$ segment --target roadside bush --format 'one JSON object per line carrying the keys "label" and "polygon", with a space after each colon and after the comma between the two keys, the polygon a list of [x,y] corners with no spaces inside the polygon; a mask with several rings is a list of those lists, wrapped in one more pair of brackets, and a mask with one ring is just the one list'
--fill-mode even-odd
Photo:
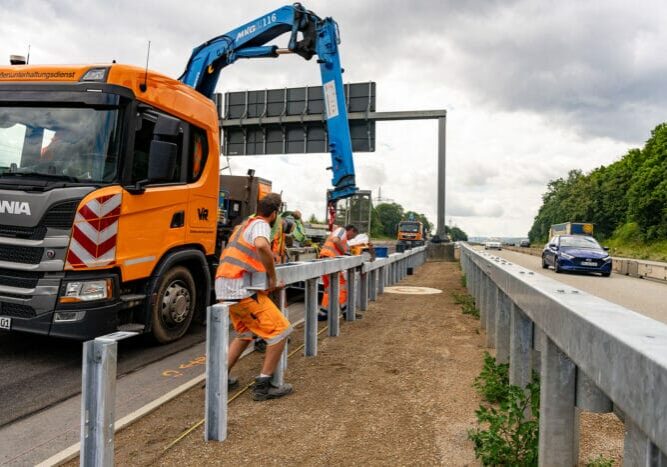
{"label": "roadside bush", "polygon": [[487,352],[484,352],[484,364],[479,376],[475,378],[473,386],[482,397],[489,403],[499,403],[507,399],[509,387],[509,364],[496,364],[496,359]]}
{"label": "roadside bush", "polygon": [[[496,364],[495,358],[486,353],[482,371],[475,381],[474,386],[487,403],[480,406],[476,413],[478,428],[468,430],[468,438],[473,442],[476,456],[485,465],[511,465],[536,466],[538,461],[539,399],[539,380],[536,374],[525,390],[517,386],[509,385],[507,364]],[[532,416],[526,419],[527,412]]]}
{"label": "roadside bush", "polygon": [[474,316],[475,318],[479,318],[479,311],[475,305],[474,298],[466,293],[453,292],[452,295],[456,304],[462,305],[462,313],[468,315]]}
{"label": "roadside bush", "polygon": [[601,455],[600,455],[594,459],[586,464],[587,467],[613,467],[614,463],[614,461],[610,459],[606,458]]}

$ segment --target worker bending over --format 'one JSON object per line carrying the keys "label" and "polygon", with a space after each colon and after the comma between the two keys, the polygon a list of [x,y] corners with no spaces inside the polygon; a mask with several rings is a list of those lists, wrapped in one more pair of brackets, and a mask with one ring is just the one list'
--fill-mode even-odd
{"label": "worker bending over", "polygon": [[[289,383],[277,386],[271,382],[272,376],[278,364],[288,336],[294,329],[266,293],[283,286],[276,283],[276,275],[271,247],[271,226],[276,220],[281,204],[280,194],[270,193],[259,201],[256,216],[247,219],[234,230],[226,247],[222,252],[215,282],[216,295],[219,302],[235,302],[229,307],[230,319],[237,335],[230,345],[228,355],[228,370],[232,368],[240,356],[256,335],[266,341],[267,347],[260,375],[256,377],[252,395],[254,400],[260,401],[284,396],[292,392],[292,387]],[[261,292],[247,290],[244,286],[243,275],[266,271],[268,279],[268,290]],[[228,382],[229,387],[239,383],[231,378]]]}
{"label": "worker bending over", "polygon": [[[358,230],[354,225],[349,224],[344,227],[339,227],[333,230],[327,239],[320,251],[319,258],[333,258],[349,254],[349,250],[348,241],[356,237]],[[325,288],[322,300],[320,311],[318,315],[318,320],[322,321],[327,319],[329,303],[329,275],[323,275],[322,280]],[[341,311],[345,311],[347,300],[347,281],[345,277],[345,272],[338,273],[339,279],[339,303]]]}

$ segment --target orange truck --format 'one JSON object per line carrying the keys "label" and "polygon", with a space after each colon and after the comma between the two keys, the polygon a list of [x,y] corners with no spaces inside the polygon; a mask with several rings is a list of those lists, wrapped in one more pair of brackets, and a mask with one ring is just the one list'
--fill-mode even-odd
{"label": "orange truck", "polygon": [[[337,27],[331,18],[322,19],[297,4],[283,8],[195,48],[183,76],[177,80],[146,69],[119,64],[65,66],[15,65],[0,68],[0,329],[84,340],[121,329],[152,334],[162,344],[182,337],[196,317],[202,316],[212,297],[212,284],[222,239],[218,233],[220,129],[218,112],[211,98],[220,70],[240,57],[278,56],[278,47],[258,45],[290,31],[289,45],[279,53],[296,53],[307,59],[316,54],[323,75],[334,77],[325,83],[332,107],[327,110],[326,119],[335,158],[334,172],[341,182],[333,184],[347,193],[354,190],[354,171],[346,151],[351,148],[340,65],[337,54]],[[330,122],[344,123],[348,134],[333,132]],[[341,160],[347,164],[347,172],[341,173]]]}
{"label": "orange truck", "polygon": [[410,247],[415,246],[421,246],[425,244],[425,232],[423,223],[419,221],[408,220],[399,222],[397,229],[397,239],[399,244],[406,245]]}

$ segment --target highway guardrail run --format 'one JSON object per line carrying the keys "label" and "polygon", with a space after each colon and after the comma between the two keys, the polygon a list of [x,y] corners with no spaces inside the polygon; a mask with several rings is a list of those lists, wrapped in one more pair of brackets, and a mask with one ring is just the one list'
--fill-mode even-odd
{"label": "highway guardrail run", "polygon": [[524,387],[529,383],[534,365],[533,350],[540,352],[540,376],[539,465],[576,465],[578,449],[578,410],[597,412],[621,411],[625,424],[624,465],[650,466],[667,465],[667,339],[667,326],[623,307],[578,290],[516,265],[504,259],[461,244],[461,265],[466,275],[467,287],[480,310],[481,328],[486,330],[487,346],[496,349],[496,359],[501,363],[509,363],[510,383]]}
{"label": "highway guardrail run", "polygon": [[[338,292],[338,275],[344,272],[348,273],[348,295],[346,320],[355,321],[357,302],[361,311],[367,308],[369,300],[375,301],[378,293],[383,293],[385,287],[398,282],[426,261],[426,247],[419,247],[367,262],[360,256],[350,256],[285,264],[276,266],[277,280],[287,285],[305,281],[305,297],[304,356],[311,357],[317,355],[318,279],[324,275],[329,275],[331,286],[327,327],[329,336],[335,337],[340,334]],[[117,341],[135,333],[116,333],[84,343],[82,390],[81,445],[80,466],[113,466],[114,440],[114,416]],[[205,419],[205,440],[225,441],[227,435],[227,349],[229,341],[229,304],[224,302],[207,307]],[[274,379],[279,385],[283,381],[289,351],[286,345]],[[262,290],[266,289],[266,275],[254,274],[249,279],[249,286]],[[278,293],[281,311],[287,314],[284,288]]]}

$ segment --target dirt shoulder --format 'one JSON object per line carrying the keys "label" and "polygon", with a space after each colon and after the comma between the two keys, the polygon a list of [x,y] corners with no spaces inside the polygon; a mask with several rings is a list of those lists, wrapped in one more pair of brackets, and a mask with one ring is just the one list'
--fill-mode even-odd
{"label": "dirt shoulder", "polygon": [[[254,403],[247,392],[231,403],[229,411],[229,438],[223,443],[203,442],[203,428],[198,428],[165,453],[163,448],[204,416],[203,388],[195,388],[116,435],[116,465],[296,464],[301,465],[323,464],[336,465],[436,464],[463,465],[475,463],[472,445],[467,439],[466,430],[474,425],[474,412],[480,400],[470,386],[481,367],[484,343],[477,331],[477,320],[461,314],[460,306],[453,303],[452,290],[462,291],[457,263],[427,263],[413,276],[408,276],[400,285],[433,287],[444,291],[436,295],[402,295],[385,293],[370,305],[363,320],[342,324],[341,337],[321,339],[317,358],[304,358],[301,352],[291,357],[286,379],[296,387],[293,394],[281,400]],[[259,367],[261,355],[254,355],[241,361],[234,372],[244,384],[250,382]],[[293,348],[301,342],[300,329],[293,338]]]}

